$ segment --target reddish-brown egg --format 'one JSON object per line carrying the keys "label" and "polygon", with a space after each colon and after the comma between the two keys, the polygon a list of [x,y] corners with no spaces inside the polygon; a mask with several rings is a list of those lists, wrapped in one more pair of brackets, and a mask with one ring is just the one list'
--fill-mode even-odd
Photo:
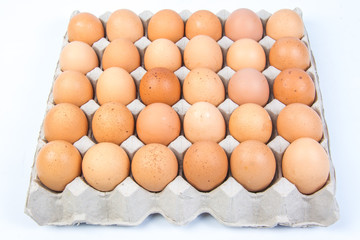
{"label": "reddish-brown egg", "polygon": [[288,105],[280,111],[277,120],[277,130],[280,136],[281,136],[288,141],[292,142],[297,139],[303,137],[307,137],[312,138],[317,141],[320,141],[323,135],[322,121],[320,117],[315,110],[308,106],[304,104],[300,103],[293,103]]}
{"label": "reddish-brown egg", "polygon": [[167,104],[171,106],[175,104],[176,102],[180,100],[181,90],[180,82],[174,73],[166,68],[153,68],[146,72],[146,74],[142,78],[140,82],[139,91],[140,97],[142,101],[146,106],[152,103],[159,102]]}
{"label": "reddish-brown egg", "polygon": [[173,108],[168,105],[164,103],[152,103],[144,108],[139,114],[137,119],[136,126],[138,136],[142,142],[146,144],[153,143],[159,143],[167,146],[180,135],[181,125],[180,119],[178,115]]}
{"label": "reddish-brown egg", "polygon": [[262,38],[263,34],[263,28],[262,23],[259,17],[254,12],[249,9],[242,8],[234,11],[230,14],[225,23],[225,35],[229,38],[234,41],[244,38],[250,38],[256,41],[258,41]]}
{"label": "reddish-brown egg", "polygon": [[92,129],[94,137],[97,142],[111,142],[119,145],[134,133],[134,118],[132,114],[128,108],[124,105],[120,103],[116,102],[110,102],[102,105],[98,108],[93,117],[92,122]]}
{"label": "reddish-brown egg", "polygon": [[162,38],[168,39],[175,43],[181,39],[184,35],[184,23],[182,19],[179,14],[172,10],[168,9],[164,9],[159,11],[151,17],[148,26],[148,38],[152,41]]}
{"label": "reddish-brown egg", "polygon": [[60,140],[56,140],[48,143],[42,147],[37,156],[36,165],[37,174],[40,180],[45,186],[54,191],[63,191],[68,184],[81,174],[81,164],[82,160],[81,156],[79,152],[73,145],[66,141]]}
{"label": "reddish-brown egg", "polygon": [[248,140],[239,144],[233,151],[231,155],[230,163],[230,167],[232,175],[241,185],[249,191],[253,192],[257,192],[262,191],[269,185],[274,177],[276,169],[276,161],[274,155],[269,147],[263,143],[259,141],[255,140]]}
{"label": "reddish-brown egg", "polygon": [[79,13],[72,17],[68,25],[67,31],[69,42],[76,41],[81,41],[86,43],[90,45],[104,37],[104,28],[101,22],[97,17],[89,13],[83,12]]}
{"label": "reddish-brown egg", "polygon": [[207,10],[200,10],[195,12],[187,19],[185,29],[185,34],[188,39],[192,39],[194,36],[201,35],[207,35],[211,37],[216,41],[218,41],[222,36],[222,26],[220,21],[218,17],[213,13]]}
{"label": "reddish-brown egg", "polygon": [[127,177],[129,176],[130,166],[130,162],[126,152],[119,146],[113,143],[103,142],[104,143],[99,143],[93,146],[85,153],[82,164],[82,169],[84,177],[87,183],[94,188],[100,191],[106,192],[111,191]]}
{"label": "reddish-brown egg", "polygon": [[291,68],[299,68],[305,70],[310,66],[310,57],[309,52],[304,42],[303,42],[297,38],[291,37],[285,37],[277,40],[273,45],[270,50],[269,55],[269,64],[280,70]]}
{"label": "reddish-brown egg", "polygon": [[93,98],[93,88],[88,78],[83,74],[79,72],[69,70],[61,73],[56,79],[54,83],[53,90],[53,96],[55,104],[64,103],[71,103],[79,107],[81,106]]}
{"label": "reddish-brown egg", "polygon": [[102,66],[104,70],[111,67],[120,67],[124,69],[130,73],[140,66],[140,55],[138,50],[134,44],[128,39],[123,38],[119,38],[112,41],[105,49],[102,59]]}
{"label": "reddish-brown egg", "polygon": [[130,10],[126,9],[120,9],[113,12],[110,16],[107,22],[106,27],[106,31],[109,42],[119,38],[124,38],[128,39],[132,42],[134,42],[141,38],[144,34],[144,28],[140,18],[136,14]]}
{"label": "reddish-brown egg", "polygon": [[164,145],[156,143],[152,143],[144,146],[139,149],[135,154],[132,160],[131,165],[131,169],[132,175],[136,182],[145,189],[152,192],[159,192],[163,190],[172,180],[174,180],[178,173],[178,162],[175,155],[169,148]]}
{"label": "reddish-brown egg", "polygon": [[78,107],[72,104],[68,103],[60,103],[51,108],[46,115],[44,121],[44,131],[45,137],[47,141],[60,140],[64,140],[73,143],[80,139],[83,136],[87,135],[88,129],[88,122],[86,117],[83,111]]}
{"label": "reddish-brown egg", "polygon": [[304,194],[312,194],[321,189],[325,184],[328,178],[329,174],[330,164],[328,155],[322,146],[312,138],[299,138],[290,144],[284,153],[282,161],[282,168],[283,176],[296,186],[299,191]]}
{"label": "reddish-brown egg", "polygon": [[228,161],[227,156],[225,152],[220,145],[215,142],[211,141],[199,141],[190,146],[188,150],[186,151],[183,162],[183,167],[184,175],[187,181],[198,190],[206,192],[212,190],[221,184],[225,179],[227,175],[228,169]]}
{"label": "reddish-brown egg", "polygon": [[315,97],[315,86],[313,81],[311,78],[304,70],[295,68],[286,69],[281,72],[274,80],[273,89],[274,97],[286,105],[293,103],[302,103],[310,106],[313,104]]}
{"label": "reddish-brown egg", "polygon": [[230,99],[239,105],[246,103],[255,103],[261,106],[265,106],[268,101],[269,97],[269,85],[266,78],[262,73],[255,69],[251,68],[245,68],[236,72],[231,78],[228,84],[228,94]]}
{"label": "reddish-brown egg", "polygon": [[301,39],[304,34],[304,27],[303,22],[300,16],[296,12],[289,9],[281,9],[271,15],[267,22],[266,27],[266,34],[272,38],[276,40],[285,37],[295,37]]}

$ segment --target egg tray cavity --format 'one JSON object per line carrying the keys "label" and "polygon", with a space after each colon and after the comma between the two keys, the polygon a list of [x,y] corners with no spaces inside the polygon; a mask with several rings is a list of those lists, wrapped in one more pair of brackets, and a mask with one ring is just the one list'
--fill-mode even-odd
{"label": "egg tray cavity", "polygon": [[[271,93],[268,103],[265,107],[272,119],[274,131],[268,145],[274,153],[277,163],[277,169],[274,179],[271,184],[265,191],[257,193],[249,192],[243,187],[229,174],[225,181],[218,187],[210,192],[200,192],[190,185],[183,177],[181,166],[184,153],[191,144],[182,134],[169,145],[179,161],[179,174],[162,192],[154,193],[147,191],[141,187],[129,176],[111,192],[100,192],[89,186],[82,177],[77,177],[60,193],[56,193],[46,188],[38,179],[35,164],[36,158],[39,151],[46,143],[42,126],[40,132],[32,170],[25,211],[32,218],[40,225],[71,225],[83,223],[101,225],[140,225],[150,214],[157,213],[162,215],[170,222],[180,225],[188,223],[202,213],[209,213],[221,223],[229,226],[272,227],[278,225],[297,227],[318,226],[328,226],[336,222],[339,217],[339,209],[335,197],[336,182],[335,173],[330,154],[328,132],[324,116],[324,112],[315,61],[311,52],[307,31],[301,40],[308,46],[311,58],[311,64],[307,72],[314,81],[316,90],[316,98],[312,107],[321,117],[324,129],[324,133],[321,144],[330,156],[330,173],[327,183],[322,189],[311,195],[302,195],[295,186],[282,176],[281,169],[281,158],[289,143],[276,133],[276,120],[279,113],[285,105],[275,99]],[[146,38],[148,22],[153,14],[148,10],[139,15],[145,27],[145,36],[138,40],[135,44],[139,51],[142,59],[146,48],[151,42]],[[134,154],[143,144],[135,134],[121,144],[131,159]],[[83,156],[88,149],[95,144],[90,128],[88,134],[73,144]],[[238,105],[231,101],[226,94],[226,100],[218,106],[227,123],[232,112]],[[92,117],[99,106],[95,98],[80,107],[88,117],[90,127]],[[227,136],[220,144],[230,158],[232,150],[239,144],[227,131]],[[270,90],[274,80],[280,71],[268,64],[263,72],[269,82]],[[172,106],[182,120],[190,105],[182,99]],[[229,80],[235,72],[224,63],[224,67],[218,72],[226,88]],[[100,60],[105,49],[109,42],[105,37],[92,45]],[[136,118],[139,113],[145,106],[138,98],[127,106]],[[95,68],[87,74],[95,90],[97,80],[102,72],[101,68]],[[218,42],[223,52],[225,61],[226,52],[233,42],[224,35]],[[267,55],[272,45],[275,41],[266,35],[259,41]],[[138,87],[142,76],[147,72],[142,65],[131,73]],[[184,66],[174,72],[182,83],[189,70]],[[256,14],[261,18],[264,27],[271,14],[262,10]],[[217,14],[223,26],[230,12],[223,10]],[[184,37],[176,43],[182,53],[189,39]],[[46,112],[54,106],[52,88],[48,100]],[[111,13],[107,12],[99,18],[105,26]],[[179,13],[185,22],[192,13],[186,10]],[[57,64],[54,79],[61,73],[59,64]],[[65,33],[63,47],[69,42]],[[301,16],[301,10],[296,7],[295,11]],[[75,11],[73,15],[79,12]]]}

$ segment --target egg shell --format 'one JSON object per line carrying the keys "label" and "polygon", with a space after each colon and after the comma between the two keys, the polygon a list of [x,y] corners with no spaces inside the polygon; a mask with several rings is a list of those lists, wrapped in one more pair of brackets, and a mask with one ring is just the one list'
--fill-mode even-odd
{"label": "egg shell", "polygon": [[249,191],[255,192],[264,191],[269,185],[272,181],[275,175],[276,167],[276,161],[274,155],[269,147],[263,143],[259,141],[255,140],[248,140],[239,144],[233,151],[231,155],[230,164],[231,173],[234,178],[243,186]]}
{"label": "egg shell", "polygon": [[119,145],[125,140],[133,134],[134,130],[134,118],[132,114],[128,108],[124,105],[120,103],[116,102],[110,102],[104,104],[97,109],[92,119],[92,129],[94,137],[97,142],[109,142],[114,143]]}
{"label": "egg shell", "polygon": [[199,141],[190,146],[185,154],[183,162],[183,167],[184,175],[187,181],[197,189],[201,191],[207,192],[212,190],[221,184],[225,179],[227,175],[228,171],[228,161],[227,156],[224,150],[216,143],[212,141]]}
{"label": "egg shell", "polygon": [[113,12],[110,16],[106,24],[106,31],[109,42],[119,38],[125,38],[133,42],[138,40],[144,36],[144,28],[140,18],[132,11],[127,9],[120,9]]}
{"label": "egg shell", "polygon": [[299,138],[304,137],[308,137],[312,138],[317,141],[320,141],[323,135],[323,128],[321,119],[317,112],[308,106],[304,104],[298,103],[293,103],[288,105],[280,111],[277,120],[277,130],[280,136],[281,136],[288,141],[292,142]]}
{"label": "egg shell", "polygon": [[280,9],[271,15],[266,24],[266,34],[272,38],[277,40],[283,37],[294,37],[300,39],[304,36],[304,25],[300,15],[294,11],[289,9]]}
{"label": "egg shell", "polygon": [[159,102],[167,104],[171,106],[180,100],[181,94],[181,89],[180,82],[177,77],[173,72],[166,68],[152,68],[144,74],[140,82],[139,91],[140,97],[142,101],[146,106],[152,103]]}
{"label": "egg shell", "polygon": [[132,160],[131,165],[131,169],[132,175],[135,181],[141,186],[147,190],[153,192],[159,192],[163,190],[170,182],[174,180],[178,173],[178,162],[175,155],[169,148],[164,145],[156,143],[152,143],[143,146],[136,152]]}
{"label": "egg shell", "polygon": [[48,111],[45,117],[44,122],[44,131],[45,137],[47,141],[60,140],[64,140],[73,143],[78,140],[82,137],[86,135],[88,131],[88,122],[86,117],[82,110],[78,107],[72,104],[68,103],[61,103],[56,105]]}
{"label": "egg shell", "polygon": [[207,10],[200,10],[195,12],[187,19],[185,27],[185,34],[188,39],[192,39],[194,36],[201,35],[206,35],[211,37],[216,41],[218,41],[222,36],[222,27],[221,23],[219,19],[216,15],[211,12]]}
{"label": "egg shell", "polygon": [[81,41],[86,43],[90,45],[104,37],[105,33],[104,32],[104,28],[101,22],[97,17],[90,13],[84,12],[77,14],[70,19],[68,26],[67,31],[69,42],[76,41]]}
{"label": "egg shell", "polygon": [[96,88],[96,93],[97,99],[100,105],[110,102],[118,102],[122,104],[126,105],[135,100],[136,96],[136,88],[135,83],[133,79],[129,73],[125,69],[118,67],[111,67],[102,72],[97,81]]}
{"label": "egg shell", "polygon": [[326,152],[322,146],[312,138],[299,138],[290,144],[284,153],[282,164],[282,169],[284,177],[294,184],[301,193],[306,194],[312,194],[322,188],[328,179],[330,166],[329,158]]}
{"label": "egg shell", "polygon": [[45,186],[54,191],[58,191],[59,192],[64,190],[67,184],[68,184],[81,174],[81,164],[82,160],[81,156],[79,152],[73,145],[66,141],[60,140],[56,140],[48,143],[42,147],[37,156],[36,163],[37,174],[40,180]]}
{"label": "egg shell", "polygon": [[94,188],[100,191],[107,192],[111,191],[119,184],[129,175],[130,169],[130,162],[128,157],[125,151],[119,146],[113,143],[106,142],[102,142],[95,145],[90,148],[86,153],[83,159],[82,165],[82,169],[84,177],[87,183]]}

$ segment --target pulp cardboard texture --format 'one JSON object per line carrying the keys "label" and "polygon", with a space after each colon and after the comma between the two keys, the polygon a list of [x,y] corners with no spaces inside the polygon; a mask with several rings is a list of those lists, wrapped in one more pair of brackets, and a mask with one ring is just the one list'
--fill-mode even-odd
{"label": "pulp cardboard texture", "polygon": [[[40,131],[39,138],[34,160],[25,211],[32,218],[40,225],[71,225],[83,223],[101,225],[139,225],[151,214],[158,213],[162,215],[170,222],[180,225],[186,224],[190,222],[202,213],[209,213],[221,223],[229,226],[272,227],[278,225],[297,227],[318,226],[327,226],[336,222],[339,217],[339,209],[335,197],[335,172],[330,155],[328,131],[324,116],[324,112],[320,90],[319,81],[313,56],[311,52],[308,36],[306,32],[302,40],[308,47],[311,57],[311,65],[307,72],[314,81],[316,89],[316,99],[312,107],[321,117],[323,124],[323,137],[321,144],[330,156],[330,173],[326,185],[319,191],[311,195],[302,195],[295,186],[282,176],[281,167],[281,158],[289,143],[276,133],[276,120],[280,110],[286,106],[274,98],[271,91],[270,99],[265,107],[272,119],[273,125],[273,133],[268,145],[274,153],[277,163],[277,168],[275,176],[271,184],[265,191],[257,193],[249,192],[232,177],[230,171],[225,181],[217,188],[209,192],[200,192],[193,187],[184,179],[182,169],[182,160],[186,150],[192,145],[182,134],[168,146],[175,154],[179,162],[179,174],[164,190],[158,193],[149,192],[141,187],[129,176],[111,192],[100,192],[88,185],[82,176],[76,178],[60,193],[53,192],[44,186],[38,179],[35,164],[37,155],[42,146],[46,144],[42,126]],[[152,15],[148,10],[139,15],[144,25],[146,35],[134,43],[139,50],[142,60],[145,49],[151,43],[147,38],[147,25]],[[131,159],[135,153],[143,144],[135,134],[121,144]],[[83,156],[88,149],[95,144],[90,127],[88,135],[83,137],[73,144]],[[227,122],[234,109],[238,106],[228,98],[218,107]],[[226,138],[219,143],[230,157],[232,151],[239,143],[227,132]],[[89,121],[89,127],[93,115],[99,107],[95,99],[88,102],[81,107]],[[182,99],[172,106],[182,120],[190,105]],[[275,77],[281,72],[268,64],[263,72],[269,82],[270,90]],[[235,71],[225,65],[218,73],[226,88],[229,80]],[[109,42],[105,37],[92,45],[100,60],[104,50]],[[136,118],[139,113],[145,106],[138,98],[127,106]],[[102,72],[101,66],[94,69],[87,74],[95,89],[97,79]],[[142,77],[146,72],[143,65],[131,73],[138,87]],[[260,42],[267,55],[272,45],[275,41],[266,35]],[[233,41],[224,36],[218,42],[222,49],[225,58],[227,50]],[[184,66],[174,72],[182,83],[189,70]],[[216,14],[223,24],[231,12],[223,10]],[[257,13],[264,25],[271,14],[263,10]],[[176,43],[182,53],[189,40],[185,37]],[[54,106],[51,89],[48,101],[46,112]],[[186,10],[179,13],[185,22],[192,13]],[[108,17],[112,14],[108,12],[100,17],[105,27]],[[61,73],[58,63],[53,80]],[[63,47],[68,43],[67,34],[64,35]],[[295,11],[301,16],[301,10],[296,7]],[[75,11],[73,15],[79,13]]]}

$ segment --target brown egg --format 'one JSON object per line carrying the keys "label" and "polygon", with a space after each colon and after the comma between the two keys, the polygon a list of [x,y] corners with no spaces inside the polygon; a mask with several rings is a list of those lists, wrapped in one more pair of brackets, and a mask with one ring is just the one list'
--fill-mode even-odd
{"label": "brown egg", "polygon": [[272,38],[277,40],[283,37],[294,37],[300,39],[304,36],[304,27],[303,22],[300,16],[295,12],[289,9],[281,9],[274,13],[268,20],[266,26],[266,34]]}
{"label": "brown egg", "polygon": [[216,106],[223,102],[225,98],[225,89],[222,81],[216,73],[210,69],[206,68],[195,68],[188,73],[184,81],[183,86],[183,92],[184,98],[188,103],[193,104],[197,102],[202,102],[200,101],[208,102]]}
{"label": "brown egg", "polygon": [[310,138],[299,138],[290,144],[284,153],[282,161],[282,168],[283,176],[296,186],[299,191],[304,194],[312,194],[321,189],[325,184],[327,180],[329,175],[329,171],[330,167],[329,158],[325,150],[319,143],[314,140]]}
{"label": "brown egg", "polygon": [[263,71],[266,65],[266,56],[264,50],[261,45],[257,42],[251,39],[240,39],[233,43],[228,50],[226,58],[227,65],[235,71],[245,68],[254,68],[259,71]]}
{"label": "brown egg", "polygon": [[211,37],[216,41],[218,41],[222,36],[222,28],[221,23],[219,19],[216,15],[211,12],[207,10],[200,10],[195,12],[188,18],[188,19],[186,23],[185,30],[185,34],[188,39],[192,39],[194,36],[201,35],[206,35]]}
{"label": "brown egg", "polygon": [[153,143],[159,143],[167,146],[168,145],[179,136],[181,128],[180,118],[173,108],[166,104],[162,103],[152,103],[144,108],[140,113],[137,118],[136,127],[138,136],[142,142],[146,144]]}
{"label": "brown egg", "polygon": [[129,176],[130,166],[130,162],[127,153],[119,146],[113,143],[103,142],[104,143],[99,143],[93,146],[88,150],[84,156],[82,164],[82,169],[84,177],[87,183],[94,188],[100,191],[106,192],[111,191],[127,177]]}
{"label": "brown egg", "polygon": [[159,102],[167,104],[171,106],[180,100],[181,88],[179,80],[173,72],[165,68],[152,68],[143,76],[140,82],[139,91],[142,102],[146,105],[148,105],[152,103]]}
{"label": "brown egg", "polygon": [[102,66],[104,70],[111,67],[120,67],[124,69],[130,73],[140,66],[140,55],[135,45],[131,41],[127,39],[122,38],[120,39],[116,39],[111,42],[106,48],[103,55],[102,62]]}
{"label": "brown egg", "polygon": [[254,12],[249,9],[242,8],[236,10],[230,14],[225,23],[225,35],[229,38],[234,41],[244,38],[250,38],[256,41],[258,41],[262,38],[263,34],[263,28],[262,23],[259,17]]}
{"label": "brown egg", "polygon": [[146,70],[149,70],[153,68],[161,67],[166,68],[173,72],[180,68],[182,64],[182,59],[180,51],[178,47],[171,41],[167,39],[158,39],[154,41],[146,48],[144,56],[144,65]]}
{"label": "brown egg", "polygon": [[281,38],[276,41],[271,48],[269,54],[269,63],[277,69],[282,70],[289,68],[299,68],[305,70],[310,66],[310,57],[309,52],[305,44],[300,40],[296,38],[287,37],[285,38]]}
{"label": "brown egg", "polygon": [[304,70],[295,68],[286,69],[281,72],[274,80],[273,89],[274,97],[286,105],[293,103],[302,103],[310,106],[313,104],[315,97],[315,86],[313,81],[311,78]]}
{"label": "brown egg", "polygon": [[120,103],[114,102],[109,102],[101,105],[95,113],[92,120],[92,129],[94,137],[97,142],[111,142],[119,145],[134,133],[134,118],[132,114],[128,108],[124,105]]}
{"label": "brown egg", "polygon": [[271,136],[272,132],[272,122],[270,117],[266,110],[262,107],[256,104],[252,103],[245,103],[234,110],[230,117],[229,122],[229,129],[230,133],[234,138],[240,142],[243,142],[247,140],[257,140],[264,143],[267,143]]}
{"label": "brown egg", "polygon": [[44,130],[45,138],[48,142],[55,140],[64,140],[73,143],[79,140],[83,136],[87,135],[88,129],[88,122],[86,117],[83,111],[78,107],[72,104],[68,103],[60,103],[55,106],[49,110],[45,117],[44,122]]}
{"label": "brown egg", "polygon": [[181,39],[184,35],[184,23],[182,19],[179,14],[172,10],[168,9],[165,9],[158,12],[152,16],[149,22],[148,27],[148,37],[151,42],[157,39],[163,38],[168,39],[175,43]]}
{"label": "brown egg", "polygon": [[184,52],[184,63],[187,68],[191,70],[195,68],[203,67],[208,68],[216,72],[217,72],[222,68],[223,62],[223,58],[222,51],[219,45],[215,40],[208,36],[204,35],[197,35],[190,40],[185,47]]}
{"label": "brown egg", "polygon": [[178,162],[174,153],[167,147],[161,144],[156,143],[152,143],[144,146],[139,149],[135,154],[132,160],[131,165],[132,176],[139,185],[145,189],[152,192],[159,192],[163,190],[172,180],[174,180],[178,173]]}
{"label": "brown egg", "polygon": [[81,156],[77,149],[73,145],[66,141],[60,140],[56,140],[46,144],[46,145],[42,147],[38,154],[36,162],[36,166],[37,174],[40,180],[45,186],[54,191],[63,191],[68,184],[81,174]]}
{"label": "brown egg", "polygon": [[317,141],[321,141],[323,134],[322,122],[320,116],[310,107],[304,104],[298,103],[293,103],[288,105],[280,111],[277,120],[277,128],[278,134],[291,143],[297,139],[303,137],[307,137],[312,138]]}
{"label": "brown egg", "polygon": [[106,27],[106,31],[109,42],[119,38],[125,38],[133,42],[138,40],[144,36],[144,28],[142,23],[139,17],[135,13],[130,10],[126,9],[120,9],[113,12],[110,16],[107,22]]}
{"label": "brown egg", "polygon": [[210,141],[219,142],[225,138],[226,128],[225,120],[218,108],[216,108],[213,104],[206,102],[196,102],[189,108],[184,117],[183,126],[184,124],[184,132],[185,136],[190,142],[194,143],[200,141]]}
{"label": "brown egg", "polygon": [[112,67],[108,68],[99,76],[96,87],[96,93],[98,101],[100,105],[110,102],[118,102],[124,105],[131,103],[136,97],[136,87],[133,79],[127,71],[122,68],[118,67]]}
{"label": "brown egg", "polygon": [[253,192],[257,192],[262,191],[269,186],[273,179],[275,174],[276,168],[276,161],[273,153],[269,147],[263,143],[259,141],[255,140],[248,140],[239,144],[233,151],[231,155],[230,163],[230,167],[232,175],[241,185],[249,191]]}
{"label": "brown egg", "polygon": [[61,73],[56,79],[54,83],[53,90],[53,96],[55,104],[64,103],[71,103],[79,107],[81,106],[93,98],[93,88],[88,78],[83,74],[79,72],[69,70]]}
{"label": "brown egg", "polygon": [[93,48],[92,48],[87,44],[83,42],[78,41],[74,41],[67,44],[62,50],[60,55],[59,64],[62,71],[71,70],[77,71],[85,74],[89,72],[95,68],[99,66],[98,58]]}
{"label": "brown egg", "polygon": [[69,42],[76,41],[81,41],[86,43],[90,45],[104,37],[104,28],[101,22],[97,17],[89,13],[83,12],[79,13],[72,17],[68,25],[67,31]]}
{"label": "brown egg", "polygon": [[206,192],[212,190],[221,184],[225,179],[227,175],[228,169],[228,161],[227,156],[225,152],[220,146],[220,145],[212,141],[201,141],[195,143],[186,151],[183,162],[183,169],[186,180],[193,186],[198,190]]}
{"label": "brown egg", "polygon": [[236,72],[231,78],[228,84],[228,94],[230,99],[239,105],[246,103],[255,103],[261,106],[265,106],[267,104],[269,97],[269,85],[266,78],[262,73],[255,69],[251,68],[245,68]]}

